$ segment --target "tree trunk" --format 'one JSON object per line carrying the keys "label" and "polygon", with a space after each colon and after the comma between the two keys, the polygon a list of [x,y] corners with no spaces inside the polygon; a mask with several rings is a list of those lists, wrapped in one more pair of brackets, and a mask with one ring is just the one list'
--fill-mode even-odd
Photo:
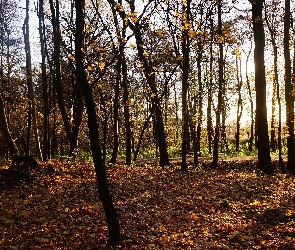
{"label": "tree trunk", "polygon": [[4,107],[2,96],[0,94],[0,127],[2,131],[4,138],[4,140],[7,146],[10,153],[12,159],[15,159],[19,154],[19,153],[18,149],[11,136],[11,134],[8,127]]}
{"label": "tree trunk", "polygon": [[[182,42],[182,53],[183,57],[182,70],[182,145],[181,154],[182,158],[181,167],[182,172],[187,170],[186,156],[188,147],[187,146],[188,132],[189,126],[189,115],[187,103],[188,102],[187,98],[188,92],[188,80],[190,64],[189,55],[190,57],[190,43],[189,39],[188,30],[183,29]],[[187,6],[183,5],[183,6],[184,11],[186,8],[186,21],[189,22],[190,6],[190,1],[186,1]]]}
{"label": "tree trunk", "polygon": [[210,21],[211,40],[210,43],[210,53],[209,72],[209,84],[207,88],[208,88],[208,94],[207,113],[207,131],[208,145],[208,149],[210,155],[212,152],[212,142],[213,136],[212,117],[212,93],[213,77],[213,73],[212,75],[213,69],[213,42],[214,38],[213,27],[213,20],[211,16]]}
{"label": "tree trunk", "polygon": [[121,55],[119,55],[116,67],[116,80],[114,90],[114,94],[113,113],[113,148],[112,155],[110,161],[110,163],[115,164],[117,159],[118,152],[119,146],[118,125],[118,120],[119,100],[120,83],[121,73]]}
{"label": "tree trunk", "polygon": [[249,77],[248,72],[248,66],[249,58],[251,53],[252,47],[252,41],[250,47],[248,55],[247,53],[246,66],[246,80],[249,97],[250,105],[250,111],[251,121],[250,125],[249,140],[249,146],[248,148],[250,152],[253,150],[253,146],[254,132],[254,108],[252,94]]}
{"label": "tree trunk", "polygon": [[263,0],[257,0],[255,1],[250,1],[252,4],[252,16],[254,36],[255,47],[254,52],[255,74],[256,100],[256,124],[258,140],[258,171],[269,175],[273,174],[274,170],[272,166],[270,155],[269,141],[268,132],[267,113],[266,100],[266,87],[265,70],[264,57],[265,37],[263,21],[262,13],[263,7]]}
{"label": "tree trunk", "polygon": [[131,152],[132,154],[132,143],[131,145],[132,139],[131,124],[130,120],[129,101],[129,92],[127,78],[127,68],[126,59],[124,55],[124,51],[123,50],[122,65],[122,77],[123,92],[124,112],[124,118],[126,135],[125,136],[126,159],[126,164],[131,166],[132,157]]}
{"label": "tree trunk", "polygon": [[45,52],[45,37],[44,39],[45,34],[44,13],[44,4],[43,0],[40,0],[38,4],[39,4],[38,8],[39,28],[39,35],[40,41],[41,57],[42,61],[41,66],[42,74],[43,96],[43,104],[44,108],[43,113],[43,127],[44,131],[43,142],[43,160],[46,160],[45,161],[49,158],[50,154],[49,131],[49,114],[48,93],[48,89],[46,73],[46,68],[45,59],[46,61]]}
{"label": "tree trunk", "polygon": [[112,246],[119,245],[120,243],[120,229],[118,217],[117,212],[113,204],[112,199],[108,185],[107,181],[105,165],[102,159],[99,136],[99,130],[97,118],[96,113],[96,106],[93,97],[92,89],[87,80],[86,74],[84,70],[82,50],[83,46],[84,15],[83,11],[84,9],[84,0],[75,0],[76,12],[76,23],[75,54],[76,60],[77,80],[81,88],[84,98],[87,111],[88,120],[89,136],[91,147],[94,166],[97,178],[98,193],[102,203],[105,212],[108,225],[109,236],[108,240],[108,244]]}
{"label": "tree trunk", "polygon": [[[236,53],[236,64],[237,88],[238,93],[237,112],[237,119],[236,136],[236,151],[237,153],[240,149],[240,122],[242,114],[243,108],[241,92],[242,85],[241,66],[241,62],[240,53],[238,50]],[[238,65],[238,61],[240,62]]]}
{"label": "tree trunk", "polygon": [[[197,97],[198,103],[198,107],[197,126],[196,137],[197,143],[196,147],[197,155],[194,157],[198,157],[200,155],[201,149],[201,136],[202,128],[203,108],[203,92],[202,73],[201,75],[202,70],[201,66],[202,52],[201,53],[202,48],[202,44],[199,44],[199,50],[197,62],[198,76],[198,93]],[[198,159],[195,160],[198,161]]]}
{"label": "tree trunk", "polygon": [[53,29],[54,49],[54,69],[51,64],[49,64],[51,73],[53,78],[53,83],[56,91],[58,104],[59,106],[66,132],[67,138],[71,145],[73,139],[71,131],[71,127],[67,113],[64,99],[63,94],[64,92],[61,80],[61,75],[60,52],[60,44],[61,36],[60,32],[59,13],[59,4],[58,0],[56,0],[56,4],[54,9],[54,5],[53,0],[49,0],[51,13],[51,20]]}
{"label": "tree trunk", "polygon": [[221,126],[221,117],[223,93],[223,88],[224,80],[223,73],[224,65],[223,67],[224,62],[223,53],[223,40],[222,27],[221,10],[222,0],[218,0],[217,2],[218,12],[218,31],[219,39],[218,37],[219,47],[219,52],[218,73],[219,77],[218,82],[218,101],[216,115],[215,133],[214,137],[213,158],[212,164],[215,166],[219,165],[218,164],[218,147],[220,134]]}
{"label": "tree trunk", "polygon": [[36,115],[34,92],[32,76],[31,54],[30,43],[29,22],[29,16],[30,0],[26,0],[26,15],[23,27],[23,31],[25,47],[26,61],[27,82],[28,86],[28,98],[29,102],[28,119],[27,145],[26,151],[26,155],[29,156],[30,152],[30,139],[31,123],[33,123],[33,132],[35,139],[36,148],[39,159],[40,160],[42,160],[42,155],[40,150],[40,146],[37,126]]}
{"label": "tree trunk", "polygon": [[285,90],[286,112],[286,123],[288,130],[287,144],[288,152],[288,160],[287,167],[289,172],[293,175],[295,175],[295,155],[294,126],[294,103],[293,88],[291,78],[291,67],[290,50],[289,46],[290,36],[290,0],[285,0],[285,7],[284,30],[284,47],[285,69]]}

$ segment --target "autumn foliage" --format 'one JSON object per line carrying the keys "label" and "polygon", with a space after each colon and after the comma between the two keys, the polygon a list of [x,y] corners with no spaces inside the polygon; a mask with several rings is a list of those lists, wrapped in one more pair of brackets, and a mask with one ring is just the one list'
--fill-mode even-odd
{"label": "autumn foliage", "polygon": [[[218,168],[213,169],[205,162],[197,168],[189,167],[187,172],[181,172],[178,163],[168,168],[162,168],[146,164],[127,166],[122,164],[106,166],[112,195],[119,214],[122,236],[122,242],[118,249],[291,249],[295,247],[294,177],[287,175],[277,174],[273,176],[258,177],[255,172],[257,163],[252,160],[242,162],[222,162]],[[83,162],[77,163],[53,160],[47,163],[40,164],[41,168],[29,172],[34,178],[33,182],[24,182],[12,187],[3,188],[0,194],[0,249],[106,249],[107,229],[103,209],[97,197],[96,181],[93,165]],[[1,172],[9,168],[9,163],[1,163]],[[3,181],[2,174],[0,180]]]}

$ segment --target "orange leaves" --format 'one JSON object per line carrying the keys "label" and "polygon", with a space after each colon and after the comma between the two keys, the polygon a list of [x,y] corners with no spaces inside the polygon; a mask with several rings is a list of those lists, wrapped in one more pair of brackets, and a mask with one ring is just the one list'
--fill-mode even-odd
{"label": "orange leaves", "polygon": [[[277,175],[270,177],[257,177],[253,171],[256,166],[252,163],[232,163],[223,163],[223,174],[219,175],[220,171],[210,168],[191,169],[186,173],[179,172],[178,167],[161,168],[149,165],[114,165],[107,167],[110,187],[114,202],[119,214],[124,249],[266,249],[292,249],[294,245],[295,220],[294,199],[294,177]],[[106,245],[107,230],[103,208],[98,199],[95,175],[91,163],[73,164],[69,162],[54,161],[50,163],[58,173],[53,175],[39,175],[33,185],[23,185],[9,191],[5,190],[0,193],[0,249],[90,249],[94,246],[104,249]]]}

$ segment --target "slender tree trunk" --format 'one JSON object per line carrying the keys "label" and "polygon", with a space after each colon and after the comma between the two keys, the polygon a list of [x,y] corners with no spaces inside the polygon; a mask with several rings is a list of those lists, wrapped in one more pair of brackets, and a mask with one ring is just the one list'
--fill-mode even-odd
{"label": "slender tree trunk", "polygon": [[37,126],[36,113],[35,102],[33,84],[32,75],[31,54],[30,42],[29,21],[29,16],[30,0],[26,0],[26,15],[23,27],[23,31],[25,47],[26,59],[27,82],[28,86],[28,96],[29,104],[28,117],[28,121],[27,142],[26,155],[29,156],[30,152],[30,145],[31,125],[33,122],[33,132],[35,139],[36,148],[39,160],[42,160],[42,155],[41,153],[39,139]]}
{"label": "slender tree trunk", "polygon": [[[189,115],[187,103],[188,102],[187,98],[188,92],[188,80],[190,64],[190,42],[187,28],[183,30],[182,39],[182,52],[183,56],[182,69],[182,148],[181,152],[182,158],[181,168],[182,172],[187,170],[186,156],[188,147],[187,146],[187,140],[189,125]],[[191,1],[189,0],[185,2],[187,3],[185,4],[187,5],[183,4],[183,8],[185,11],[185,17],[183,22],[190,22],[190,5]]]}
{"label": "slender tree trunk", "polygon": [[[119,100],[120,88],[121,78],[122,58],[122,51],[123,49],[121,45],[120,48],[120,52],[117,59],[116,70],[116,80],[114,88],[114,93],[113,114],[113,148],[112,155],[110,160],[110,164],[111,163],[115,164],[116,163],[119,147],[118,123],[119,105]],[[121,37],[118,20],[116,12],[113,8],[112,10],[114,21],[115,26],[116,24],[116,34],[118,38]]]}
{"label": "slender tree trunk", "polygon": [[56,0],[55,9],[54,6],[53,0],[49,0],[51,13],[51,18],[53,30],[54,48],[54,70],[51,64],[50,68],[51,66],[51,72],[53,79],[53,83],[56,91],[57,97],[57,99],[62,117],[68,141],[71,143],[73,139],[72,136],[71,130],[71,126],[68,118],[64,99],[63,94],[64,92],[61,79],[61,75],[60,52],[60,42],[61,40],[59,14],[60,16],[59,9],[59,2],[60,1]]}
{"label": "slender tree trunk", "polygon": [[249,140],[249,151],[251,152],[253,149],[254,130],[254,106],[253,101],[252,94],[249,77],[248,72],[248,67],[249,59],[252,49],[252,41],[250,47],[248,55],[247,53],[246,62],[246,74],[245,72],[246,78],[246,82],[249,96],[250,106],[250,111],[251,121],[250,125]]}
{"label": "slender tree trunk", "polygon": [[214,137],[213,158],[212,164],[215,166],[219,165],[218,164],[218,147],[220,134],[221,126],[221,114],[223,103],[222,105],[223,93],[223,86],[224,82],[223,71],[224,67],[223,48],[223,42],[222,25],[221,12],[222,0],[218,0],[217,2],[218,12],[218,31],[219,39],[218,37],[219,47],[219,52],[218,73],[219,77],[218,82],[218,101],[216,115],[215,133]]}
{"label": "slender tree trunk", "polygon": [[10,153],[12,159],[16,158],[19,154],[18,148],[17,147],[14,141],[11,136],[11,134],[8,127],[5,112],[2,96],[0,94],[0,127],[2,131],[4,138],[4,140],[7,146]]}
{"label": "slender tree trunk", "polygon": [[289,42],[290,40],[290,0],[285,0],[285,7],[284,30],[284,47],[285,69],[285,89],[286,111],[286,123],[288,130],[287,144],[288,152],[288,160],[287,167],[289,172],[293,175],[295,175],[295,152],[294,129],[294,101],[292,84],[291,77],[291,71],[290,46]]}
{"label": "slender tree trunk", "polygon": [[123,55],[122,60],[122,77],[123,92],[124,112],[124,118],[126,135],[125,136],[126,159],[126,164],[131,166],[132,156],[132,139],[131,124],[130,120],[129,101],[129,93],[127,77],[127,68],[126,59],[124,55],[124,51],[122,51]]}
{"label": "slender tree trunk", "polygon": [[265,174],[273,174],[274,170],[272,166],[270,155],[269,141],[268,132],[267,113],[266,102],[266,87],[265,70],[264,57],[265,37],[263,21],[262,13],[263,7],[263,0],[258,0],[254,1],[250,1],[252,4],[252,16],[254,36],[255,47],[254,52],[255,74],[256,100],[256,122],[258,141],[258,171],[259,171]]}
{"label": "slender tree trunk", "polygon": [[141,130],[137,145],[134,153],[133,160],[135,162],[137,158],[141,145],[143,139],[144,133],[148,126],[153,113],[151,111],[150,113],[145,121],[145,122]]}
{"label": "slender tree trunk", "polygon": [[213,136],[212,117],[212,95],[213,75],[213,42],[214,38],[213,27],[213,20],[211,16],[210,21],[211,38],[210,45],[210,53],[209,72],[209,76],[208,95],[207,114],[207,129],[208,145],[208,149],[210,155],[212,152],[212,142]]}
{"label": "slender tree trunk", "polygon": [[[242,114],[243,108],[241,91],[242,85],[241,70],[241,61],[239,51],[237,51],[236,60],[236,64],[237,72],[236,70],[237,82],[238,99],[237,108],[237,118],[236,143],[236,151],[238,152],[240,149],[240,122]],[[238,63],[239,61],[240,63]]]}
{"label": "slender tree trunk", "polygon": [[47,160],[48,159],[50,154],[49,151],[50,147],[49,140],[49,114],[48,93],[48,86],[46,74],[46,67],[45,60],[46,62],[44,39],[45,34],[44,13],[44,4],[43,0],[40,0],[38,4],[39,4],[38,8],[39,28],[39,35],[40,41],[41,57],[42,61],[41,66],[42,73],[43,95],[43,104],[44,108],[43,115],[43,127],[44,131],[43,142],[43,160]]}
{"label": "slender tree trunk", "polygon": [[117,159],[119,145],[118,126],[118,119],[119,99],[120,84],[121,72],[121,55],[119,55],[116,67],[117,71],[116,72],[116,81],[114,89],[114,94],[113,113],[113,148],[112,155],[110,160],[110,164],[111,163],[115,164]]}
{"label": "slender tree trunk", "polygon": [[[198,101],[198,111],[197,122],[196,141],[197,139],[196,151],[197,155],[196,156],[197,158],[200,154],[201,150],[201,135],[202,129],[203,109],[203,92],[202,73],[201,62],[202,56],[202,52],[198,53],[197,65],[198,73],[198,93],[197,97]],[[199,51],[203,50],[202,49],[202,44],[199,44]],[[198,159],[196,159],[196,161],[197,163]]]}
{"label": "slender tree trunk", "polygon": [[118,217],[117,212],[113,204],[112,199],[108,185],[107,181],[105,165],[102,159],[99,137],[99,130],[97,118],[96,113],[96,106],[93,97],[92,89],[87,80],[86,74],[84,70],[82,50],[83,46],[84,15],[83,11],[84,9],[84,0],[75,0],[76,12],[76,31],[75,54],[76,60],[77,80],[81,87],[82,92],[84,97],[88,118],[89,138],[90,140],[94,166],[97,178],[98,193],[102,203],[105,212],[108,225],[109,237],[108,244],[112,246],[119,245],[120,243],[120,229]]}

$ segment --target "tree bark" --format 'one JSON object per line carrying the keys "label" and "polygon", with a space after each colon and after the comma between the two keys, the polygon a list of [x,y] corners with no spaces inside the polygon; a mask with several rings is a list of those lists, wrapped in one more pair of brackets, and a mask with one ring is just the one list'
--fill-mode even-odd
{"label": "tree bark", "polygon": [[84,98],[87,111],[88,120],[89,136],[91,146],[93,161],[97,179],[98,193],[102,203],[105,212],[108,225],[109,236],[108,240],[108,244],[112,246],[119,245],[120,243],[120,229],[118,217],[117,212],[113,204],[112,199],[108,185],[105,166],[104,162],[102,160],[102,155],[100,146],[99,133],[99,128],[96,113],[96,106],[94,101],[92,89],[87,80],[86,74],[84,70],[82,49],[83,47],[84,14],[83,12],[84,8],[84,0],[75,0],[76,12],[76,27],[75,50],[77,80],[81,88]]}
{"label": "tree bark", "polygon": [[44,38],[45,34],[44,13],[44,4],[43,0],[39,0],[38,12],[39,24],[39,37],[40,41],[41,57],[42,62],[41,63],[42,76],[43,94],[43,130],[44,128],[43,137],[43,160],[47,160],[49,158],[50,154],[49,133],[49,113],[48,92],[48,84],[46,74],[46,67],[45,44],[45,40]]}
{"label": "tree bark", "polygon": [[256,124],[258,140],[258,170],[259,174],[265,174],[270,175],[274,173],[274,170],[272,166],[270,155],[269,141],[268,130],[267,115],[266,98],[266,89],[265,68],[264,59],[265,37],[263,21],[262,13],[263,7],[263,0],[257,0],[255,1],[250,1],[252,4],[252,17],[254,36],[255,47],[254,52],[255,74],[256,100]]}
{"label": "tree bark", "polygon": [[61,80],[61,75],[60,52],[60,44],[61,36],[60,32],[59,11],[59,4],[58,0],[56,0],[56,5],[54,9],[54,5],[53,0],[49,0],[51,13],[51,20],[53,29],[54,51],[54,68],[49,63],[50,69],[51,67],[51,72],[53,79],[53,83],[56,91],[57,99],[60,110],[65,128],[66,135],[69,142],[71,144],[73,139],[71,131],[71,127],[67,113],[67,112],[63,95],[64,91]]}
{"label": "tree bark", "polygon": [[18,149],[14,141],[11,136],[11,134],[9,130],[5,113],[5,111],[2,97],[0,94],[0,127],[2,131],[4,138],[4,140],[7,146],[10,153],[12,159],[15,159],[17,156],[18,158],[19,153]]}
{"label": "tree bark", "polygon": [[[188,32],[189,31],[185,29],[183,30],[182,39],[182,53],[183,57],[182,68],[182,142],[181,157],[182,155],[181,170],[186,172],[187,168],[186,158],[187,150],[189,145],[187,145],[188,134],[189,124],[189,115],[187,103],[188,102],[187,98],[188,92],[188,80],[190,64],[190,42]],[[190,0],[186,1],[186,5],[187,6],[183,5],[183,9],[186,10],[185,13],[185,18],[184,23],[185,22],[189,22],[190,8]],[[185,25],[183,22],[183,26],[186,26]],[[194,135],[195,137],[195,132]]]}
{"label": "tree bark", "polygon": [[223,49],[223,42],[222,25],[221,12],[222,0],[218,0],[217,2],[218,12],[218,31],[219,39],[218,37],[219,48],[219,52],[218,73],[219,77],[218,82],[218,101],[216,115],[215,133],[214,137],[213,158],[212,164],[215,166],[219,165],[218,164],[218,147],[220,135],[221,127],[221,116],[222,108],[223,90],[224,78],[223,73],[224,65],[223,67],[224,62]]}
{"label": "tree bark", "polygon": [[247,55],[246,64],[246,80],[249,97],[250,105],[250,111],[251,121],[250,125],[249,140],[249,146],[248,148],[250,152],[253,150],[253,146],[254,132],[254,106],[253,101],[252,94],[249,77],[248,72],[248,66],[249,58],[251,53],[252,47],[252,41],[251,44],[249,52]]}
{"label": "tree bark", "polygon": [[31,129],[31,125],[33,125],[33,132],[35,139],[36,148],[39,159],[40,160],[42,160],[42,156],[40,148],[39,138],[38,133],[36,117],[36,111],[34,93],[33,83],[32,76],[31,53],[30,41],[29,22],[29,16],[30,0],[26,0],[26,16],[24,22],[23,29],[24,41],[25,45],[26,63],[27,82],[28,88],[28,98],[29,102],[28,115],[27,141],[26,150],[26,155],[29,156],[30,152],[30,141]]}
{"label": "tree bark", "polygon": [[285,0],[285,7],[284,30],[284,47],[285,69],[285,90],[286,112],[286,123],[288,130],[287,144],[288,152],[288,160],[287,167],[289,172],[293,175],[295,175],[295,152],[294,129],[294,95],[293,97],[294,92],[291,79],[291,63],[289,43],[290,39],[290,24],[291,26],[290,17],[290,0]]}

